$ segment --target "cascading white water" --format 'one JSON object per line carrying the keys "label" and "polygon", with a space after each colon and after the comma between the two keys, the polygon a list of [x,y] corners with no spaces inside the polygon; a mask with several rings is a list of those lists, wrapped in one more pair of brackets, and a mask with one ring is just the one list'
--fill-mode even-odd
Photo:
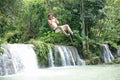
{"label": "cascading white water", "polygon": [[[4,53],[3,55],[0,55],[0,75],[7,75],[14,74],[20,72],[30,72],[38,70],[38,67],[36,55],[33,49],[33,45],[29,44],[6,44],[1,46],[3,47],[5,52]],[[85,65],[85,61],[81,59],[76,48],[72,46],[57,46],[59,45],[55,46],[54,50],[50,49],[50,50],[48,54],[49,66],[53,67],[56,66],[70,66],[81,65]]]}
{"label": "cascading white water", "polygon": [[119,56],[120,58],[120,45],[117,51],[117,56]]}
{"label": "cascading white water", "polygon": [[[73,54],[74,56],[73,55],[74,59],[76,59],[76,65],[85,65],[85,61],[84,60],[80,58],[78,51],[76,47],[70,46],[69,47],[72,53],[75,53]],[[76,57],[75,57],[76,56]]]}
{"label": "cascading white water", "polygon": [[2,58],[1,60],[3,64],[2,64],[3,66],[2,67],[0,66],[1,69],[5,69],[2,71],[0,69],[1,75],[5,75],[12,74],[22,71],[27,71],[25,72],[30,71],[32,71],[38,69],[37,60],[35,53],[33,49],[33,45],[27,44],[6,44],[8,45],[3,45],[3,47],[5,51],[5,53],[1,56]]}
{"label": "cascading white water", "polygon": [[49,65],[50,67],[54,67],[54,63],[53,56],[52,49],[50,49],[48,55]]}
{"label": "cascading white water", "polygon": [[67,60],[66,62],[65,58],[64,49],[63,51],[62,47],[56,46],[56,49],[58,49],[60,57],[61,57],[62,66],[66,66],[67,64]]}
{"label": "cascading white water", "polygon": [[51,65],[58,66],[69,66],[73,65],[71,66],[80,65],[85,65],[85,61],[81,59],[76,48],[72,46],[64,46],[56,45],[53,52],[51,52],[47,55],[51,55],[53,56],[49,57],[49,62],[52,62]]}
{"label": "cascading white water", "polygon": [[114,57],[111,52],[107,44],[102,44],[103,48],[103,58],[104,62],[108,63],[106,62],[112,62],[114,59]]}

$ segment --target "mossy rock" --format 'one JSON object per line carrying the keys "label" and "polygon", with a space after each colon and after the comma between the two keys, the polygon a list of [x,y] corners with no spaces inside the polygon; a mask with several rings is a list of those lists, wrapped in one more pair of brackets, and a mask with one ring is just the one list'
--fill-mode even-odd
{"label": "mossy rock", "polygon": [[99,56],[94,57],[90,58],[92,59],[86,60],[86,64],[89,65],[94,65],[102,63],[101,62],[101,60]]}
{"label": "mossy rock", "polygon": [[0,54],[3,54],[4,52],[4,50],[1,46],[0,48]]}
{"label": "mossy rock", "polygon": [[120,57],[119,57],[115,59],[114,62],[114,63],[119,64],[120,64]]}
{"label": "mossy rock", "polygon": [[111,65],[112,64],[120,64],[120,58],[119,57],[117,58],[113,61],[112,62],[104,63],[105,64]]}

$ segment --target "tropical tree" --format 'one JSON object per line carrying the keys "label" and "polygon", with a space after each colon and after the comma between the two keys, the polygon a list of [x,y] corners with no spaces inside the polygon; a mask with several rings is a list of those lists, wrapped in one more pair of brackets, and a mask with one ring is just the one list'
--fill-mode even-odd
{"label": "tropical tree", "polygon": [[93,36],[95,41],[96,39],[96,42],[104,43],[106,42],[110,44],[114,47],[116,48],[117,46],[117,42],[119,42],[120,40],[120,35],[119,37],[120,33],[120,25],[119,27],[120,23],[120,19],[119,14],[120,10],[119,6],[120,2],[119,0],[110,0],[112,1],[107,0],[106,2],[106,6],[100,11],[105,13],[104,14],[107,16],[103,19],[99,20],[97,25],[95,27],[91,28],[92,34],[93,34],[92,38]]}
{"label": "tropical tree", "polygon": [[21,9],[20,9],[22,4],[22,0],[21,1],[17,0],[1,0],[0,3],[0,37],[4,39],[6,42],[8,40],[8,43],[10,41],[9,38],[10,40],[11,36],[13,36],[18,33],[18,29],[19,17],[18,16]]}

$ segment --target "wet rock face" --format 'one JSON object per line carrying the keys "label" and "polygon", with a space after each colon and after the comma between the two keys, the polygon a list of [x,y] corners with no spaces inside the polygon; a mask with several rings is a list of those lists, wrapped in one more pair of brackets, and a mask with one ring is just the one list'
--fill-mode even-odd
{"label": "wet rock face", "polygon": [[117,51],[117,54],[119,58],[120,56],[120,45]]}

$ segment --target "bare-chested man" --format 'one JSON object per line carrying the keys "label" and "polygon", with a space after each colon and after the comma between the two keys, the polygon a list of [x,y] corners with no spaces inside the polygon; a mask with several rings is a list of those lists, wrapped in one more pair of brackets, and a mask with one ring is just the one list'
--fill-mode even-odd
{"label": "bare-chested man", "polygon": [[[64,33],[68,38],[70,35],[71,34],[72,36],[74,34],[68,24],[63,25],[59,26],[58,27],[59,22],[52,14],[48,14],[48,22],[51,28],[57,33],[57,32],[61,32]],[[64,31],[68,31],[70,34],[67,33]]]}

